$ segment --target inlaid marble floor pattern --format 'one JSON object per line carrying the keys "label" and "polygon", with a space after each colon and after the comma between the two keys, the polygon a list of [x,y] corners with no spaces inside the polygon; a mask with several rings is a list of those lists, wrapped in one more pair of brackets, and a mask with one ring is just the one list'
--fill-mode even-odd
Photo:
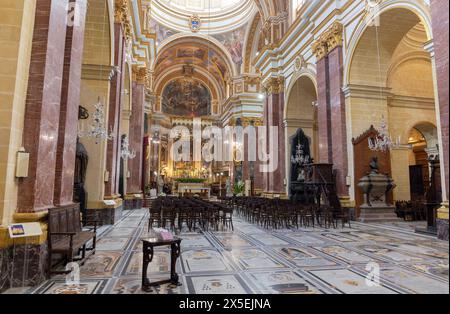
{"label": "inlaid marble floor pattern", "polygon": [[[378,293],[383,294],[424,293],[449,294],[449,243],[416,234],[409,230],[389,225],[384,226],[353,223],[352,228],[325,230],[321,229],[265,230],[235,217],[235,232],[182,232],[182,255],[178,262],[177,267],[183,286],[175,288],[165,285],[158,288],[152,293],[173,294],[225,294],[294,293],[313,294],[317,293],[338,294]],[[147,210],[127,211],[115,226],[101,229],[96,255],[90,257],[80,269],[81,273],[79,285],[66,284],[65,277],[56,276],[37,287],[28,289],[25,293],[47,294],[61,293],[126,294],[141,294],[142,248],[141,239],[147,236]],[[149,271],[149,276],[152,281],[168,278],[170,271],[170,253],[168,249],[158,249]],[[366,279],[369,270],[380,268],[380,285],[368,285]]]}

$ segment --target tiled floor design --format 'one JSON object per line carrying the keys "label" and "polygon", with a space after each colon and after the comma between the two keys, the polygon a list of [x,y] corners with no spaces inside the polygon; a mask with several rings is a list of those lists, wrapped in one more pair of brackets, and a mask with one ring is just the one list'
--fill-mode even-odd
{"label": "tiled floor design", "polygon": [[[416,234],[409,229],[391,225],[381,226],[354,223],[352,228],[334,230],[312,229],[267,231],[239,219],[235,219],[235,232],[182,233],[182,254],[177,266],[183,286],[175,288],[163,285],[154,293],[192,293],[203,294],[220,293],[231,294],[266,293],[425,293],[449,293],[449,243]],[[147,213],[144,209],[127,212],[122,220],[113,227],[102,228],[97,252],[81,268],[81,285],[65,285],[65,277],[57,276],[39,286],[20,292],[31,293],[93,293],[140,294],[142,256],[140,239],[147,235]],[[158,249],[149,271],[150,280],[166,279],[169,273],[170,256],[168,249]],[[381,286],[375,286],[366,284],[367,266],[375,262],[381,269]]]}

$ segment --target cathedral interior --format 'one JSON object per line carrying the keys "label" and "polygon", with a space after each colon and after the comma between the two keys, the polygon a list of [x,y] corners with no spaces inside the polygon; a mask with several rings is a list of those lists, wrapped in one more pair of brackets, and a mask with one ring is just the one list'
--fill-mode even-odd
{"label": "cathedral interior", "polygon": [[449,68],[449,1],[440,0],[0,0],[0,246],[0,294],[449,294],[449,163]]}

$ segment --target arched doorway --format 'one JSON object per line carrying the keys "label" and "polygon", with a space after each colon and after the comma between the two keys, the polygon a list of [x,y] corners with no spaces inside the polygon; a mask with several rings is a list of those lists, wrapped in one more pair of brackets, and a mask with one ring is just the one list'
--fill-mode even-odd
{"label": "arched doorway", "polygon": [[[346,101],[350,128],[352,137],[356,139],[366,132],[372,123],[375,128],[379,128],[383,119],[387,121],[389,132],[394,141],[400,144],[381,156],[380,164],[389,165],[387,169],[381,169],[390,173],[397,185],[394,191],[394,200],[411,200],[409,167],[412,150],[408,147],[411,128],[423,122],[435,125],[436,119],[433,71],[430,53],[426,48],[430,38],[429,26],[422,17],[410,9],[394,7],[392,9],[384,8],[378,18],[377,26],[369,26],[365,25],[360,37],[356,40],[354,50],[350,49],[347,74],[345,79],[347,84]],[[372,155],[367,147],[363,153],[360,148],[351,159],[353,163],[353,191],[357,205],[362,196],[356,188],[357,182],[364,173],[356,173],[354,169],[365,169],[370,161],[361,157]]]}
{"label": "arched doorway", "polygon": [[[302,129],[309,140],[310,144],[310,150],[311,158],[318,156],[318,136],[317,113],[317,93],[315,83],[309,75],[303,75],[298,78],[292,86],[288,94],[287,104],[284,115],[286,146],[286,152],[291,152],[293,149],[291,142],[291,140],[296,134],[299,129]],[[291,162],[291,153],[286,153],[286,177],[291,183],[293,165]]]}
{"label": "arched doorway", "polygon": [[420,123],[411,129],[408,141],[411,146],[410,157],[409,155],[410,179],[410,186],[411,200],[416,201],[425,201],[427,189],[430,187],[430,175],[431,177],[429,159],[439,154],[438,143],[437,129],[433,124],[427,123]]}

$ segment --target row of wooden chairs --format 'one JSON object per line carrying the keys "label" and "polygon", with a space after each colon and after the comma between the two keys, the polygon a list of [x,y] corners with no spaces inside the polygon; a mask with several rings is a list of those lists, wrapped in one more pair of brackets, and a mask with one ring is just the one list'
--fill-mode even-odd
{"label": "row of wooden chairs", "polygon": [[426,206],[424,202],[416,201],[396,201],[395,205],[396,207],[396,213],[398,217],[407,221],[421,221],[427,219],[426,212]]}
{"label": "row of wooden chairs", "polygon": [[144,205],[149,209],[149,229],[155,226],[165,228],[182,230],[183,226],[186,225],[190,231],[200,229],[207,231],[211,229],[218,231],[219,229],[223,230],[228,229],[234,230],[233,221],[233,208],[220,203],[214,203],[195,197],[160,197],[152,201],[147,200]]}
{"label": "row of wooden chairs", "polygon": [[289,200],[275,199],[269,199],[257,197],[224,197],[220,200],[235,209],[239,215],[248,221],[266,228],[276,229],[289,228],[309,227],[338,228],[340,222],[343,229],[347,223],[351,228],[350,215],[349,210],[341,208],[337,209],[324,205],[304,205],[293,202]]}

